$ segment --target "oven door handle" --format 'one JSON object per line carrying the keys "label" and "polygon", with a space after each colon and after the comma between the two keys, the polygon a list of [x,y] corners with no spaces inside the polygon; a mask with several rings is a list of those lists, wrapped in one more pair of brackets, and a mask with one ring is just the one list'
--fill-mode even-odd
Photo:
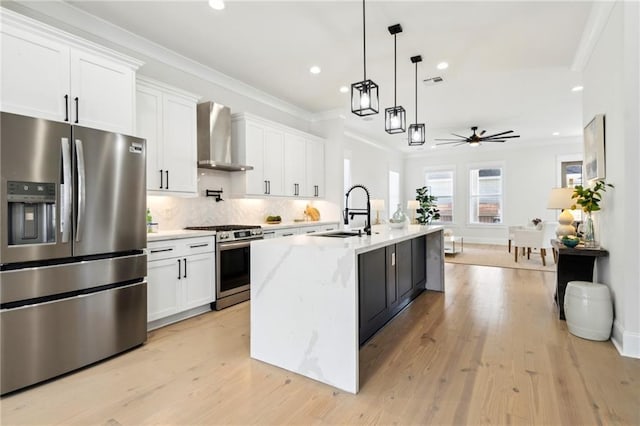
{"label": "oven door handle", "polygon": [[219,243],[218,246],[219,251],[223,251],[235,249],[240,248],[249,247],[250,245],[250,241],[252,240],[246,240],[244,241],[237,242],[223,243]]}

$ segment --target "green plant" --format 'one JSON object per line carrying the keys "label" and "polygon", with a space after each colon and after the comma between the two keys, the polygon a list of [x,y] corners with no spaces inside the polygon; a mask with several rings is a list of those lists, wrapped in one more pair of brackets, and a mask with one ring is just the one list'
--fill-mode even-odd
{"label": "green plant", "polygon": [[601,192],[606,192],[606,187],[614,188],[613,184],[609,184],[602,180],[597,180],[592,187],[584,187],[581,185],[576,186],[572,195],[572,199],[576,199],[576,205],[572,205],[572,209],[576,209],[579,204],[584,212],[590,214],[591,212],[600,210],[599,204],[602,199]]}
{"label": "green plant", "polygon": [[437,198],[429,193],[430,188],[425,186],[416,189],[417,194],[415,199],[419,202],[420,206],[416,213],[418,213],[417,220],[420,224],[426,224],[431,223],[432,220],[436,220],[440,218],[439,210],[437,207]]}

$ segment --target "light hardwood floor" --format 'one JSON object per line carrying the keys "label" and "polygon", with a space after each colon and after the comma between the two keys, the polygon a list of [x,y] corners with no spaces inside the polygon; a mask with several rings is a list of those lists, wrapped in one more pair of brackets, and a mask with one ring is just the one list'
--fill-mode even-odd
{"label": "light hardwood floor", "polygon": [[425,424],[540,424],[545,425],[640,424],[640,360],[621,357],[610,342],[592,342],[569,335],[564,322],[557,320],[552,301],[555,273],[490,267],[445,264],[447,293],[424,293],[361,349],[361,392],[355,396],[249,358],[249,303],[244,303],[219,312],[212,312],[150,333],[148,342],[138,349],[61,378],[1,399],[1,424],[129,425],[148,424]]}

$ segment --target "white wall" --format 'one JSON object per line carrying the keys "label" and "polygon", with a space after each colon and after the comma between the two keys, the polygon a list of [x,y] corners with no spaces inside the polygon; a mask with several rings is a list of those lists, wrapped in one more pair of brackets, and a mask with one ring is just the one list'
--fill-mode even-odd
{"label": "white wall", "polygon": [[[395,211],[397,206],[389,206],[389,170],[395,171],[400,174],[400,186],[402,195],[403,167],[403,154],[351,133],[347,133],[344,137],[344,156],[351,159],[352,184],[362,184],[369,190],[371,199],[385,199],[385,210],[380,212],[380,219],[386,221]],[[362,191],[354,190],[350,196],[350,208],[364,208],[366,203]],[[372,212],[372,222],[375,218],[375,212]],[[404,209],[406,199],[401,201]]]}
{"label": "white wall", "polygon": [[[515,139],[496,148],[486,144],[476,147],[460,146],[444,150],[430,149],[420,156],[409,157],[405,159],[405,198],[415,198],[415,189],[425,185],[424,173],[427,168],[450,167],[455,170],[454,225],[445,225],[454,229],[456,234],[465,237],[465,241],[500,244],[507,244],[507,225],[524,225],[534,218],[555,221],[560,212],[546,209],[550,188],[560,186],[559,169],[557,165],[559,161],[580,160],[582,156],[582,142],[580,137],[554,139],[533,146]],[[502,165],[504,174],[504,196],[503,225],[469,225],[468,220],[468,206],[469,168],[474,165],[495,164]]]}
{"label": "white wall", "polygon": [[585,125],[598,113],[606,114],[605,134],[606,146],[606,181],[617,186],[612,190],[608,191],[602,204],[603,210],[596,215],[598,235],[595,236],[609,252],[609,256],[598,261],[597,280],[609,286],[613,294],[615,305],[615,316],[613,339],[619,351],[624,355],[640,357],[640,260],[639,190],[638,165],[640,161],[638,142],[640,138],[639,110],[640,94],[639,69],[640,57],[640,5],[636,2],[615,2],[607,24],[599,38],[583,71],[584,92],[583,99],[583,120]]}

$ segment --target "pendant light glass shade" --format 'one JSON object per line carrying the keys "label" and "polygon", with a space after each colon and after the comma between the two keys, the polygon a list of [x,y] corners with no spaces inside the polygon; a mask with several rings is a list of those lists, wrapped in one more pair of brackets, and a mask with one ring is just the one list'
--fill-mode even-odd
{"label": "pendant light glass shade", "polygon": [[377,84],[370,80],[365,80],[351,84],[351,111],[355,114],[361,116],[365,116],[378,113],[379,109],[379,105],[378,88]]}
{"label": "pendant light glass shade", "polygon": [[421,123],[417,123],[417,64],[423,60],[420,55],[411,57],[411,62],[415,64],[415,124],[411,124],[409,127],[409,131],[408,146],[419,146],[424,144],[426,139],[426,135],[425,124]]}
{"label": "pendant light glass shade", "polygon": [[391,134],[404,133],[406,130],[406,111],[402,106],[398,106],[396,100],[397,64],[396,47],[396,37],[398,33],[402,32],[402,28],[400,24],[396,24],[388,27],[390,34],[394,36],[394,106],[385,109],[385,131]]}
{"label": "pendant light glass shade", "polygon": [[363,14],[363,65],[364,77],[362,81],[351,84],[351,112],[359,116],[365,116],[379,113],[379,108],[378,85],[371,80],[368,80],[366,76],[366,31],[365,8],[365,0],[363,0],[362,6]]}

